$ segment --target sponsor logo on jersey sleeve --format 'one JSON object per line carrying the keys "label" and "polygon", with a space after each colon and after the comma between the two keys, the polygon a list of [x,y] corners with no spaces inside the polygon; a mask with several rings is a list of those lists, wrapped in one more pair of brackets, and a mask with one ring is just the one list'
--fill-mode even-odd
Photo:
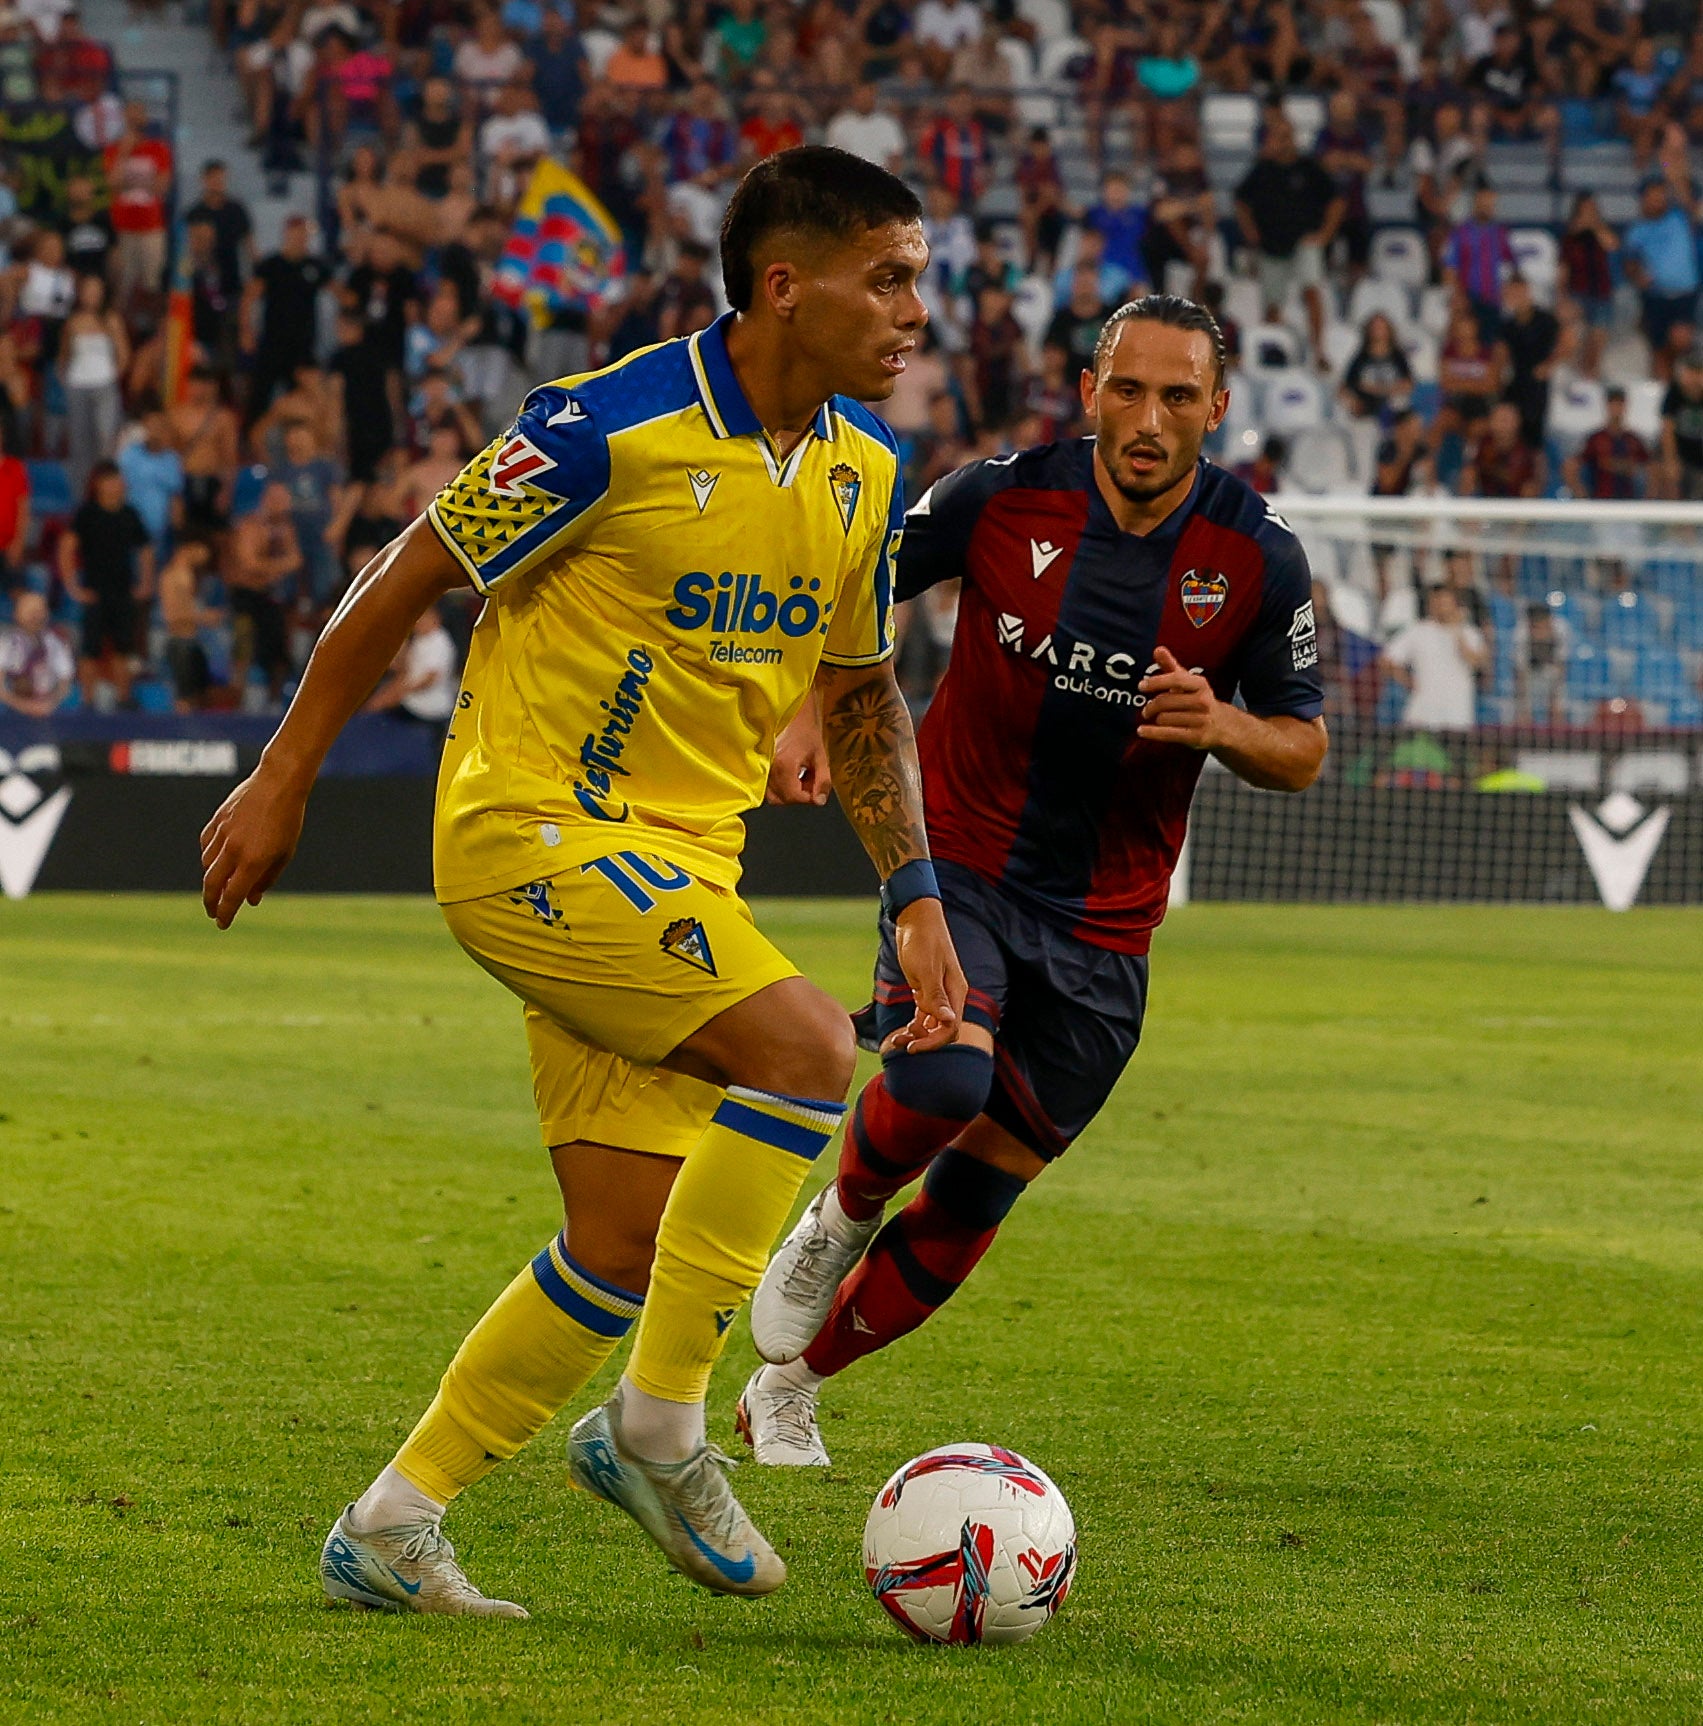
{"label": "sponsor logo on jersey sleeve", "polygon": [[505,498],[525,497],[527,485],[558,466],[557,462],[541,450],[524,434],[517,433],[506,441],[491,459],[488,477],[490,488]]}
{"label": "sponsor logo on jersey sleeve", "polygon": [[1318,662],[1317,630],[1313,603],[1310,599],[1295,609],[1287,634],[1291,647],[1293,667],[1298,671],[1316,666]]}

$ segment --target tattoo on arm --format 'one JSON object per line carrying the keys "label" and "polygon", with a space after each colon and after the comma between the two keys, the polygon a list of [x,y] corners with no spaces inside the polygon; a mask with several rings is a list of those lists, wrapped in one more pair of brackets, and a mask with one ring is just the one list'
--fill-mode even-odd
{"label": "tattoo on arm", "polygon": [[887,879],[901,864],[928,856],[913,727],[908,708],[888,665],[862,681],[832,684],[823,690],[822,733],[836,790],[847,815],[882,879]]}

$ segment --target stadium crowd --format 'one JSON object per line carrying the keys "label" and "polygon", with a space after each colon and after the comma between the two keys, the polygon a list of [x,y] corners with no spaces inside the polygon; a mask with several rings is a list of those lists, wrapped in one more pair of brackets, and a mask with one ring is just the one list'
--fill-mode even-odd
{"label": "stadium crowd", "polygon": [[[0,4],[0,91],[9,103],[68,110],[89,149],[56,187],[0,156],[0,704],[36,716],[77,700],[99,707],[276,709],[348,580],[511,415],[527,381],[580,370],[707,324],[722,307],[714,250],[721,209],[746,164],[809,139],[840,145],[904,172],[925,197],[932,325],[884,414],[899,437],[911,495],[966,460],[1082,430],[1076,382],[1105,314],[1147,286],[1191,293],[1217,310],[1232,354],[1232,410],[1210,450],[1262,490],[1703,500],[1703,351],[1697,347],[1700,204],[1691,151],[1703,138],[1703,47],[1694,0],[1557,0],[1536,9],[1495,0],[869,0],[503,0],[221,0],[209,22],[239,81],[253,148],[291,213],[265,256],[219,162],[183,162],[144,104],[119,100],[116,63],[66,0]],[[1319,583],[1320,633],[1338,712],[1446,728],[1488,721],[1578,724],[1616,700],[1652,724],[1696,725],[1703,608],[1695,568],[1655,579],[1642,563],[1596,560],[1576,593],[1516,557],[1412,557],[1377,549],[1366,570]],[[535,321],[491,291],[532,168],[551,156],[574,169],[619,224],[627,265],[618,294]],[[468,617],[452,602],[423,625],[374,703],[417,724],[447,717]],[[905,630],[906,689],[925,702],[949,638],[951,598],[932,598]]]}

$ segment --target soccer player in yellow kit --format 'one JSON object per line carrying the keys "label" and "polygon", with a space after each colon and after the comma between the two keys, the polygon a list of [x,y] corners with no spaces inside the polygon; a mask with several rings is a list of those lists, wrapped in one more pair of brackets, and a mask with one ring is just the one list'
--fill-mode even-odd
{"label": "soccer player in yellow kit", "polygon": [[568,1457],[575,1482],[628,1510],[680,1571],[718,1592],[769,1593],[786,1568],[734,1498],[703,1424],[709,1372],[809,1169],[840,1121],[856,1055],[849,1019],[759,933],[737,894],[743,811],[760,802],[777,735],[815,686],[840,795],[878,870],[916,997],[918,1048],[953,1038],[965,992],[927,857],[912,729],[892,674],[891,578],[904,512],[893,436],[858,402],[887,396],[926,316],[916,285],[927,256],[916,198],[891,174],[840,151],[805,147],[759,163],[734,194],[721,239],[730,314],[705,331],[532,391],[511,430],[479,455],[356,582],[318,644],[293,704],[255,774],[231,794],[202,834],[205,906],[221,928],[268,890],[295,850],[312,781],[329,747],[431,601],[467,581],[485,595],[440,772],[433,861],[438,898],[457,941],[523,1001],[540,1121],[564,1198],[565,1227],[512,1282],[468,1336],[397,1457],[336,1521],[320,1559],[327,1594],[386,1609],[526,1616],[468,1582],[439,1526],[448,1502],[522,1447],[582,1388],[637,1319],[636,1347],[615,1395],[574,1426]]}

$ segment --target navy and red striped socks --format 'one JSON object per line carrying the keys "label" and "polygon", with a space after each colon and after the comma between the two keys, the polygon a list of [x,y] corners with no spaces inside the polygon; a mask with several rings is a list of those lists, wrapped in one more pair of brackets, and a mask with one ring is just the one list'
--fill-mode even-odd
{"label": "navy and red striped socks", "polygon": [[848,1218],[865,1222],[879,1215],[888,1200],[914,1180],[983,1108],[992,1083],[993,1061],[988,1052],[956,1044],[919,1054],[898,1053],[886,1056],[882,1072],[873,1078],[860,1095],[844,1138],[836,1186],[840,1208]]}
{"label": "navy and red striped socks", "polygon": [[1027,1184],[1021,1177],[980,1161],[954,1147],[937,1153],[919,1194],[879,1231],[862,1261],[841,1286],[820,1332],[801,1357],[802,1365],[817,1378],[826,1378],[917,1328],[959,1288],[992,1243],[999,1226]]}

